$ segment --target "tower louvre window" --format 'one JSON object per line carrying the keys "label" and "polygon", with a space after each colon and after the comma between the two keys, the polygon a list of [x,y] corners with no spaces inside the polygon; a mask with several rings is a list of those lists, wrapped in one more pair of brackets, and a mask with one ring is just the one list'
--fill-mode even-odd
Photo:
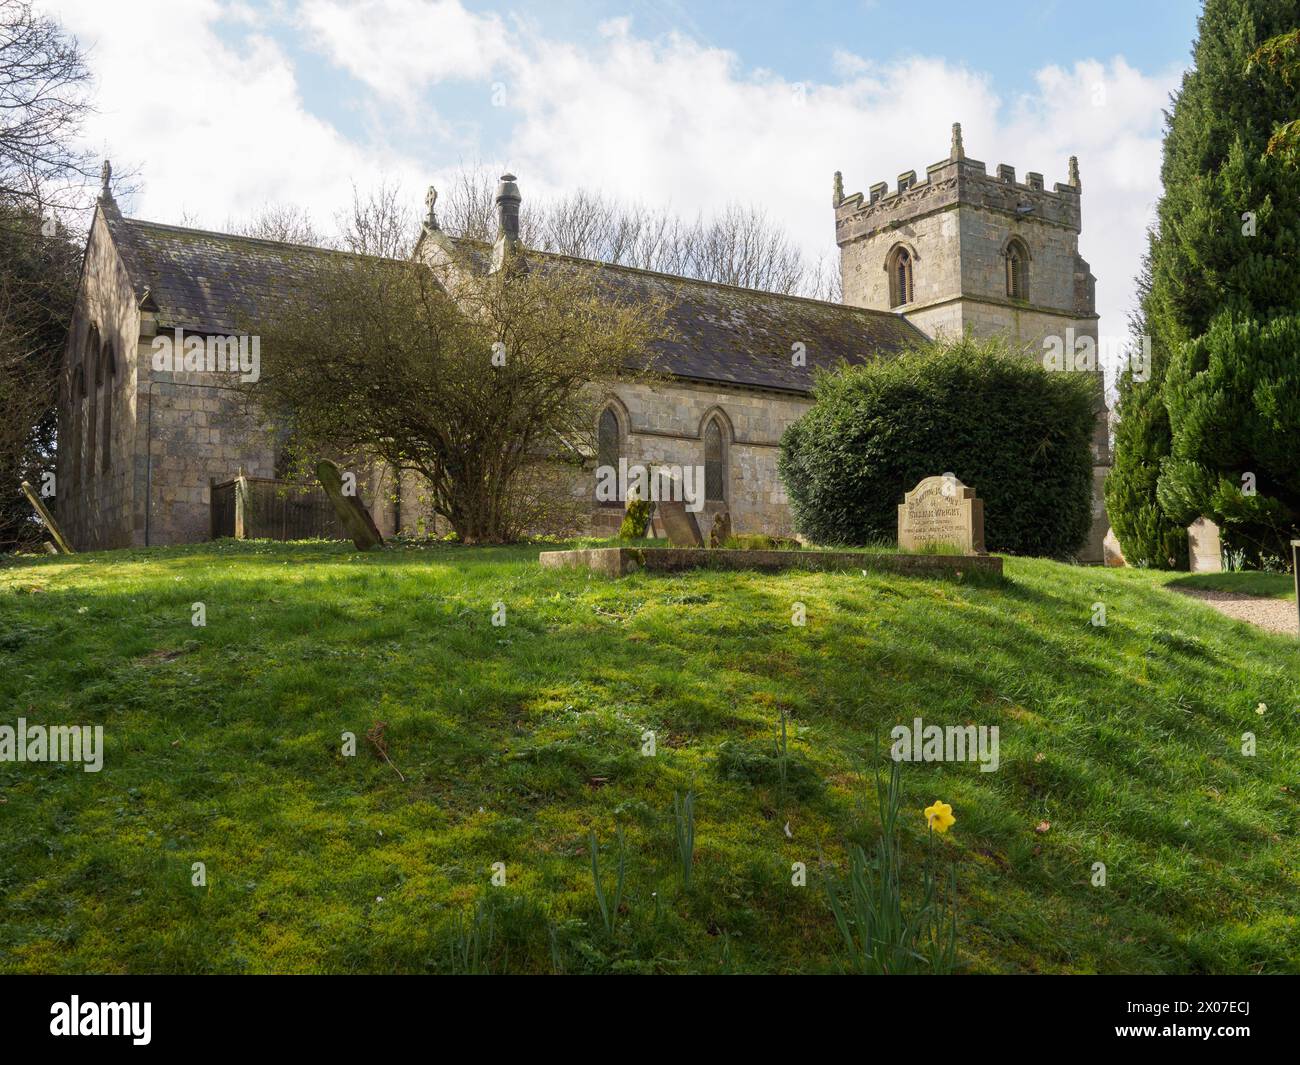
{"label": "tower louvre window", "polygon": [[1028,274],[1029,260],[1027,248],[1017,239],[1011,241],[1006,251],[1006,285],[1007,295],[1013,299],[1028,300]]}
{"label": "tower louvre window", "polygon": [[889,265],[890,285],[890,307],[898,307],[914,302],[913,259],[908,249],[900,246],[895,248],[891,254]]}

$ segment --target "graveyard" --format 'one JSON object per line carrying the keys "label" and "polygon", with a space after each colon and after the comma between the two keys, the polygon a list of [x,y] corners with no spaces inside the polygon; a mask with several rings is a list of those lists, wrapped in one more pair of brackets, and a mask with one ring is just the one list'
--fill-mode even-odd
{"label": "graveyard", "polygon": [[[16,559],[0,570],[0,695],[32,722],[103,724],[103,771],[0,764],[6,830],[0,849],[7,908],[0,953],[9,972],[835,972],[840,939],[827,904],[826,879],[843,870],[847,844],[872,836],[873,778],[900,720],[1003,726],[998,773],[964,762],[902,767],[904,856],[916,869],[926,852],[924,807],[946,802],[956,820],[934,849],[959,882],[958,941],[962,972],[1193,973],[1294,971],[1300,952],[1296,881],[1299,642],[1231,620],[1165,586],[1183,580],[1228,582],[1238,574],[1192,575],[1004,557],[1002,575],[706,568],[607,576],[538,564],[542,551],[619,548],[617,540],[482,547],[397,540],[363,553],[350,543],[223,542]],[[674,852],[674,800],[693,795],[693,879],[684,884]],[[592,832],[606,890],[622,857],[627,878],[608,924],[593,888]],[[1257,737],[1254,756],[1241,757],[1245,732]]]}

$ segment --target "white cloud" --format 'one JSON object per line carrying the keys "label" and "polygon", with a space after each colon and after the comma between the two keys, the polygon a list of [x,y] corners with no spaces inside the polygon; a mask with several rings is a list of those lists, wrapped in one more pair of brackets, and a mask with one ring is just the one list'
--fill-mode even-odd
{"label": "white cloud", "polygon": [[[526,202],[580,186],[693,215],[735,201],[760,204],[812,253],[832,250],[831,174],[840,169],[850,193],[946,157],[951,122],[962,121],[967,151],[976,158],[1042,172],[1048,184],[1065,180],[1069,155],[1079,156],[1084,187],[1082,252],[1094,266],[1104,333],[1122,333],[1152,205],[1159,193],[1161,110],[1181,71],[1141,72],[1119,57],[1039,70],[1033,92],[1004,101],[981,70],[921,55],[883,64],[838,51],[826,82],[794,83],[772,72],[745,69],[735,54],[681,34],[640,38],[626,18],[605,23],[595,42],[582,45],[547,37],[534,27],[468,11],[458,0],[304,0],[290,15],[300,41],[348,76],[346,109],[367,116],[367,143],[347,136],[305,107],[292,60],[271,34],[278,27],[240,3],[223,8],[216,0],[152,1],[133,21],[148,30],[150,50],[97,0],[65,0],[59,8],[69,27],[94,45],[102,108],[95,137],[143,166],[142,213],[168,221],[195,210],[209,225],[249,213],[265,200],[301,202],[322,220],[347,199],[349,180],[370,184],[382,172],[400,178],[418,204],[424,183],[462,157],[496,159],[519,174]],[[215,33],[219,18],[259,34],[238,54]],[[482,97],[445,96],[452,83],[481,87]],[[504,85],[503,110],[489,104],[494,83]],[[484,128],[503,136],[474,144]]]}
{"label": "white cloud", "polygon": [[424,88],[448,79],[484,80],[513,53],[506,26],[496,15],[479,16],[468,11],[456,0],[304,0],[299,13],[300,22],[308,31],[314,44],[358,80],[386,99],[403,103]]}
{"label": "white cloud", "polygon": [[[228,11],[214,0],[139,0],[133,14],[136,32],[122,31],[120,14],[100,0],[62,0],[56,13],[87,49],[96,81],[96,113],[87,125],[89,145],[114,159],[119,169],[138,167],[141,192],[126,209],[158,221],[176,222],[187,217],[206,227],[221,228],[228,219],[247,217],[268,201],[302,204],[323,222],[349,198],[351,177],[386,171],[397,177],[415,180],[419,175],[406,157],[376,155],[373,148],[352,142],[304,107],[292,63],[274,38],[259,33],[243,37],[237,50],[221,39],[215,25]],[[248,9],[239,4],[233,14],[247,25]]]}

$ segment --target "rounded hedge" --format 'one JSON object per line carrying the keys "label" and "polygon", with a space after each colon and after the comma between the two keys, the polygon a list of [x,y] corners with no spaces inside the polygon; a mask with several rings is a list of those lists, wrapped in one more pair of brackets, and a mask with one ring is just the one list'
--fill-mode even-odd
{"label": "rounded hedge", "polygon": [[778,463],[799,531],[819,545],[860,545],[896,540],[898,503],[924,477],[952,472],[984,501],[986,549],[1006,553],[1067,557],[1082,547],[1091,523],[1092,445],[1100,388],[1096,375],[1048,371],[1028,357],[1009,353],[1000,342],[977,342],[967,338],[824,374],[816,381],[814,406],[784,433]]}

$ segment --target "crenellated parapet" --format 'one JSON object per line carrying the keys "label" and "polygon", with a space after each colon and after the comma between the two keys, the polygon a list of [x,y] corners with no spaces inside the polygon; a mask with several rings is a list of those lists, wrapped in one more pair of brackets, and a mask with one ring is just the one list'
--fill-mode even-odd
{"label": "crenellated parapet", "polygon": [[953,144],[948,158],[927,168],[924,180],[918,180],[915,170],[899,173],[891,193],[888,182],[874,183],[865,194],[860,192],[845,196],[838,181],[835,208],[836,240],[840,246],[958,204],[1002,213],[1013,217],[1061,226],[1078,233],[1081,228],[1081,189],[1076,158],[1070,158],[1070,180],[1046,189],[1042,173],[1028,171],[1023,182],[1017,180],[1015,167],[1001,163],[991,175],[983,162],[966,157],[958,124],[954,124]]}

